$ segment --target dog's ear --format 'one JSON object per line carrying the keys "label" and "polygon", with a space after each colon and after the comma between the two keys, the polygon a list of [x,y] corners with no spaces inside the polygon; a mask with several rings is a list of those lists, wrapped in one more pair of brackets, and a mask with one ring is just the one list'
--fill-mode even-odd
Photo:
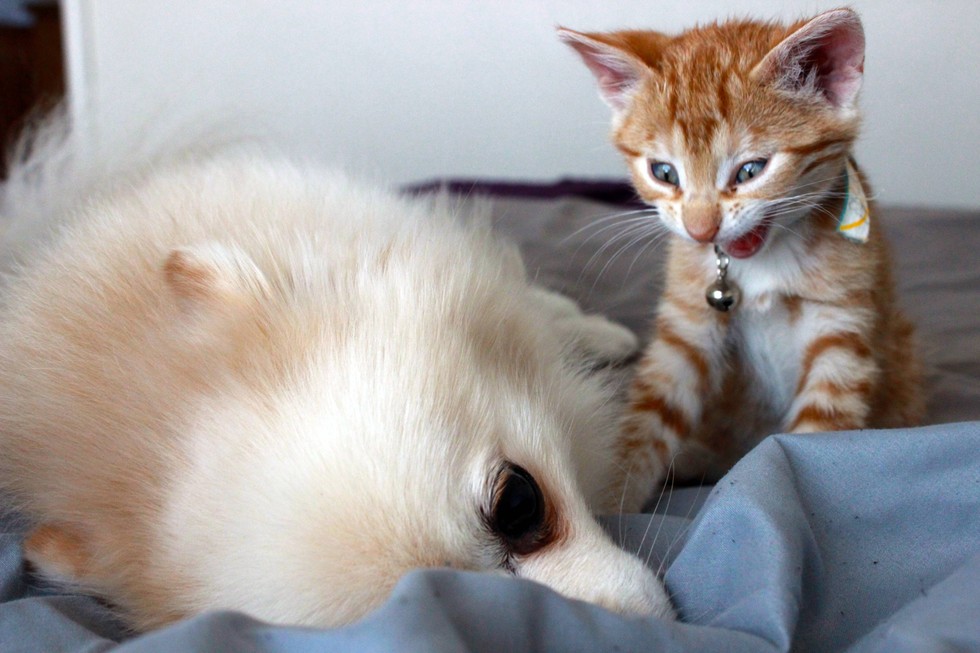
{"label": "dog's ear", "polygon": [[36,527],[23,542],[23,557],[33,567],[35,571],[49,581],[69,585],[83,585],[87,584],[93,571],[86,538],[78,531],[65,524],[46,523]]}
{"label": "dog's ear", "polygon": [[246,306],[266,295],[268,291],[268,283],[262,272],[248,255],[236,247],[215,243],[207,243],[195,246],[179,248],[171,251],[163,266],[163,273],[168,284],[182,309],[192,313],[203,309],[222,312]]}

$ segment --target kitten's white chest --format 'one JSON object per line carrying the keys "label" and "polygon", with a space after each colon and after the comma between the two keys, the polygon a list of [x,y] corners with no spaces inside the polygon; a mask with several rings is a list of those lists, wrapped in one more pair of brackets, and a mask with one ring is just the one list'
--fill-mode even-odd
{"label": "kitten's white chest", "polygon": [[799,374],[800,359],[795,331],[786,306],[779,300],[774,301],[769,297],[761,297],[759,302],[744,302],[732,323],[731,340],[738,363],[744,373],[751,381],[747,390],[753,399],[752,404],[770,407],[774,420],[785,413],[792,401]]}
{"label": "kitten's white chest", "polygon": [[768,429],[778,429],[793,399],[800,372],[799,324],[783,300],[785,295],[793,295],[807,275],[800,262],[805,259],[802,242],[795,238],[779,238],[752,260],[736,263],[730,268],[733,281],[741,288],[742,300],[733,317],[731,339],[740,368],[750,381],[748,390],[753,405],[766,408],[769,418]]}

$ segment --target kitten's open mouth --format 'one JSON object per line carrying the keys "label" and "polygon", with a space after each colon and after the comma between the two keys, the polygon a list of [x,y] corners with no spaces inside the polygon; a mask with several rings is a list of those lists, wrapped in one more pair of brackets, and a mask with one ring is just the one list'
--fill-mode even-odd
{"label": "kitten's open mouth", "polygon": [[750,231],[740,237],[726,243],[722,244],[722,249],[732,257],[742,259],[751,257],[760,250],[767,238],[771,225],[770,221],[764,220]]}

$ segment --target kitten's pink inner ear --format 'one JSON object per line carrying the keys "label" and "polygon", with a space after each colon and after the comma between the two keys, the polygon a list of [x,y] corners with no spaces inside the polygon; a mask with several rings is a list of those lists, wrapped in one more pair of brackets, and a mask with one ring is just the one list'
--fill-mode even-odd
{"label": "kitten's pink inner ear", "polygon": [[580,56],[597,80],[601,97],[616,111],[625,109],[633,91],[641,79],[644,64],[633,56],[613,46],[601,42],[589,36],[569,29],[559,28],[558,33],[559,38],[575,50]]}
{"label": "kitten's pink inner ear", "polygon": [[772,49],[753,71],[753,77],[765,83],[771,83],[784,90],[805,95],[818,93],[836,108],[851,108],[862,85],[865,48],[863,27],[857,14],[850,9],[839,9],[824,13],[811,20]]}

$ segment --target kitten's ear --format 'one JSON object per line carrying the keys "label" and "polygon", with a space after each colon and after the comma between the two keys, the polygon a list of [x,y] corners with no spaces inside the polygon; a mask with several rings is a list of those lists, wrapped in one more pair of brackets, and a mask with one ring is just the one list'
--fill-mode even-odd
{"label": "kitten's ear", "polygon": [[772,49],[752,71],[752,76],[761,82],[771,84],[782,90],[808,97],[820,97],[837,109],[852,109],[862,84],[865,47],[864,31],[859,16],[852,10],[844,8],[825,12],[807,22]]}
{"label": "kitten's ear", "polygon": [[648,68],[644,62],[626,49],[612,42],[608,35],[598,34],[586,34],[565,28],[558,28],[558,37],[578,53],[597,80],[601,97],[617,114],[626,109],[633,94]]}
{"label": "kitten's ear", "polygon": [[243,306],[266,294],[268,286],[265,277],[249,256],[237,248],[215,243],[206,243],[190,247],[179,248],[171,251],[164,264],[163,271],[166,281],[184,310],[192,311],[205,307],[220,311]]}

